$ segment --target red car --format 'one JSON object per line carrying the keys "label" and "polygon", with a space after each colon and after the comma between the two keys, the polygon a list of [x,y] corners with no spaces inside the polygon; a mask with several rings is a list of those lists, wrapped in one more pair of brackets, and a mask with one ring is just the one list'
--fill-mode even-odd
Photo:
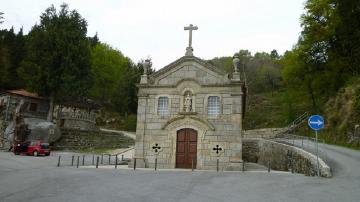
{"label": "red car", "polygon": [[36,156],[43,155],[47,156],[51,154],[50,153],[49,143],[45,143],[41,141],[37,140],[38,141],[33,141],[29,142],[29,141],[22,143],[17,144],[14,146],[14,150],[13,150],[15,154],[24,154]]}

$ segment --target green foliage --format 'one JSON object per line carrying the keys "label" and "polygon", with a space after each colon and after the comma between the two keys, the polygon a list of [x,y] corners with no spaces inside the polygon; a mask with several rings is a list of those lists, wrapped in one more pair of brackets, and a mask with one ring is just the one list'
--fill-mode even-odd
{"label": "green foliage", "polygon": [[[277,61],[280,56],[278,55],[276,50],[272,50],[273,57],[272,55],[264,52],[256,53],[253,57],[250,51],[246,50],[241,50],[237,53],[241,64],[240,71],[245,71],[246,75],[247,83],[250,90],[248,91],[251,93],[261,93],[270,91],[272,92],[278,88],[280,84],[281,80],[281,73],[280,66]],[[220,68],[222,68],[226,71],[231,75],[233,71],[232,57],[217,57],[207,61]]]}
{"label": "green foliage", "polygon": [[222,68],[227,72],[231,73],[233,70],[233,68],[232,57],[216,57],[214,58],[210,60],[209,59],[209,64],[210,63],[215,66],[218,67]]}
{"label": "green foliage", "polygon": [[307,102],[311,103],[312,111],[317,112],[321,111],[323,103],[342,85],[346,79],[338,68],[334,68],[335,62],[332,62],[332,47],[334,43],[334,39],[335,29],[338,23],[338,18],[336,12],[336,5],[333,0],[308,0],[305,6],[306,12],[301,18],[303,29],[302,34],[296,47],[291,51],[286,53],[280,62],[283,66],[283,78],[289,88],[292,88],[307,92]]}
{"label": "green foliage", "polygon": [[128,113],[136,113],[137,105],[137,89],[135,85],[139,80],[140,74],[140,70],[132,63],[130,59],[124,56],[121,52],[110,47],[109,45],[98,43],[92,50],[91,56],[92,72],[95,76],[94,80],[94,84],[90,91],[90,96],[99,101],[109,109],[114,110],[124,115]]}
{"label": "green foliage", "polygon": [[358,88],[357,90],[356,88],[354,99],[353,97],[354,106],[355,110],[359,113],[360,113],[360,88]]}
{"label": "green foliage", "polygon": [[0,30],[0,85],[0,89],[5,89],[24,88],[24,82],[18,75],[17,71],[25,53],[25,38],[23,35],[22,28],[16,35],[12,27],[10,30]]}
{"label": "green foliage", "polygon": [[122,128],[124,129],[122,130],[129,131],[136,131],[137,120],[137,116],[136,114],[132,114],[128,116],[124,119]]}
{"label": "green foliage", "polygon": [[90,66],[90,44],[86,35],[87,31],[87,23],[76,10],[69,11],[68,6],[64,3],[58,13],[54,6],[47,8],[40,18],[40,24],[33,27],[27,37],[26,52],[26,57],[21,65],[21,69],[18,71],[27,82],[27,86],[31,89],[45,96],[53,96],[60,100],[63,99],[76,98],[86,96],[92,82],[92,76]]}

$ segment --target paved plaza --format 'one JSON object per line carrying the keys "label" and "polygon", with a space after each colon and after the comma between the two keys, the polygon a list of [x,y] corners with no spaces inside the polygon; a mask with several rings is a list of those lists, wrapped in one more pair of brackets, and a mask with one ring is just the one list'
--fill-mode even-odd
{"label": "paved plaza", "polygon": [[268,173],[264,171],[244,172],[214,172],[210,171],[158,170],[147,170],[115,169],[80,167],[80,168],[65,166],[58,168],[56,166],[58,155],[62,155],[62,159],[71,158],[72,153],[54,153],[49,157],[14,156],[11,152],[0,152],[0,202],[50,202],[57,201],[61,202],[106,201],[214,201],[264,201],[271,202],[286,201],[347,202],[355,202],[360,200],[360,152],[334,146],[327,145],[326,148],[333,171],[334,177],[329,179],[314,177],[307,177],[300,174],[295,174],[280,172],[274,172]]}

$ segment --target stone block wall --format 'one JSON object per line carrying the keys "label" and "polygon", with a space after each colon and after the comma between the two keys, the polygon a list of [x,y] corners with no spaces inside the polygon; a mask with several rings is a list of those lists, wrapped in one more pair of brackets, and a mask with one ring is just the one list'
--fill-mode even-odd
{"label": "stone block wall", "polygon": [[[243,139],[243,159],[248,162],[252,162],[267,166],[269,162],[272,170],[290,171],[292,166],[295,173],[302,173],[308,176],[316,176],[317,165],[316,156],[299,148],[293,146],[280,143],[272,141],[261,139]],[[329,166],[321,159],[319,159],[320,175],[323,177],[331,177],[331,171]]]}
{"label": "stone block wall", "polygon": [[54,143],[53,147],[60,149],[71,149],[94,148],[126,148],[130,146],[134,145],[134,140],[121,134],[107,132],[101,131],[89,131],[73,129],[69,129],[61,128],[61,138]]}
{"label": "stone block wall", "polygon": [[265,128],[261,129],[247,130],[243,132],[243,137],[246,138],[272,138],[276,135],[280,133],[281,133],[287,129],[285,128]]}

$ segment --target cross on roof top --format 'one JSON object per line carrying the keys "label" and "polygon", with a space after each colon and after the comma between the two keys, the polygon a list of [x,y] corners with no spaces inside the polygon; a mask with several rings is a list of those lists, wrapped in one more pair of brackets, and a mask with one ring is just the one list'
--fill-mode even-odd
{"label": "cross on roof top", "polygon": [[191,25],[193,24],[188,25],[190,26],[184,27],[184,30],[189,31],[189,44],[187,48],[186,49],[186,54],[184,55],[189,56],[193,56],[192,40],[192,31],[194,30],[198,30],[198,27],[196,26]]}

